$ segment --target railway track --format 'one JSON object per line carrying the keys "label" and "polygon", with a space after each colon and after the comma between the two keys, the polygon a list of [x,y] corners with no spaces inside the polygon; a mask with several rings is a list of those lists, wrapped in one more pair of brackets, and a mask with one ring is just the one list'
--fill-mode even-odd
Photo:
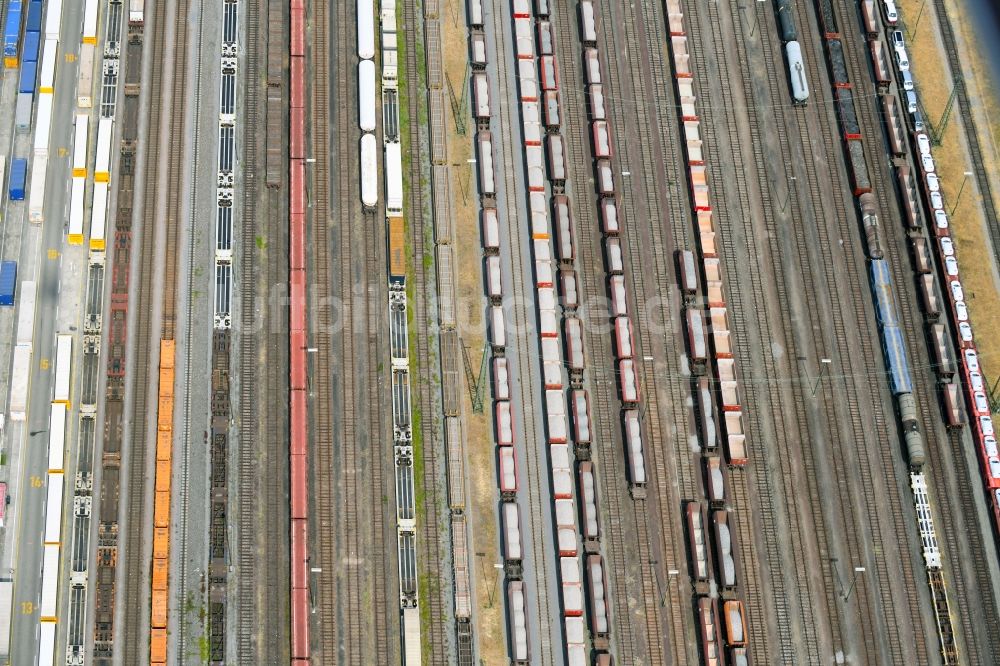
{"label": "railway track", "polygon": [[[433,573],[428,580],[438,576],[442,539],[450,540],[441,534],[442,508],[447,505],[440,492],[440,481],[444,478],[447,462],[438,432],[435,405],[434,368],[439,368],[434,320],[427,294],[436,294],[434,266],[426,259],[433,254],[433,225],[425,225],[431,218],[430,200],[426,200],[424,183],[429,181],[428,129],[422,120],[421,108],[426,104],[427,82],[420,76],[425,64],[420,62],[420,54],[426,46],[421,13],[423,2],[403,2],[402,6],[402,26],[406,107],[405,112],[409,122],[408,145],[404,151],[406,182],[408,186],[404,190],[408,241],[411,249],[412,289],[409,293],[413,315],[413,326],[410,330],[413,349],[411,375],[416,384],[419,425],[414,413],[414,438],[420,442],[419,451],[413,452],[423,463],[423,477],[416,480],[423,486],[423,516],[418,515],[418,559],[422,570]],[[450,654],[446,617],[451,604],[446,585],[427,585],[418,602],[422,610],[421,633],[425,656],[432,656],[434,663]]]}
{"label": "railway track", "polygon": [[[178,5],[156,6],[153,23],[152,63],[149,96],[151,109],[147,138],[143,217],[139,256],[141,264],[139,302],[145,305],[158,302],[153,288],[161,286],[162,300],[159,339],[175,340],[177,252],[184,156],[183,151],[162,150],[168,137],[184,136],[185,125],[184,84],[187,71],[187,14],[189,3],[183,2]],[[153,350],[153,311],[143,308],[137,312],[135,332],[135,357],[133,381],[133,426],[129,450],[128,503],[124,522],[127,533],[125,540],[125,577],[122,583],[123,617],[142,620],[123,624],[121,630],[123,645],[119,646],[125,663],[142,663],[149,656],[148,567],[144,538],[147,525],[147,465],[146,422],[157,406],[147,404]],[[157,246],[164,247],[164,273],[161,285],[156,285]],[[167,151],[166,173],[162,173],[157,157]],[[164,119],[163,98],[169,94],[172,106]],[[165,57],[168,43],[176,58]],[[171,86],[169,93],[163,88],[164,82]],[[168,129],[161,137],[164,122]]]}
{"label": "railway track", "polygon": [[[799,451],[793,439],[807,441],[798,418],[785,407],[784,379],[778,376],[778,365],[753,352],[754,345],[764,350],[777,336],[789,351],[791,335],[784,317],[773,322],[763,304],[774,298],[786,303],[776,237],[772,234],[766,244],[759,244],[752,218],[744,211],[774,209],[769,188],[765,184],[754,192],[745,172],[734,168],[724,176],[718,161],[707,160],[712,183],[724,194],[714,199],[713,214],[722,230],[720,246],[725,265],[739,265],[734,259],[744,251],[751,264],[743,288],[730,288],[727,299],[733,316],[735,357],[741,360],[741,375],[755,379],[744,383],[746,411],[751,427],[751,442],[774,442],[771,447],[751,446],[749,455],[753,475],[737,470],[730,474],[731,489],[737,507],[756,507],[758,539],[742,538],[739,545],[750,627],[770,627],[776,650],[769,654],[766,639],[749,642],[754,660],[764,664],[776,659],[789,663],[798,660],[795,644],[804,646],[807,661],[820,661],[812,601],[803,566],[803,530],[793,498],[791,463]],[[722,96],[712,96],[707,76],[696,77],[696,89],[700,100],[723,100],[709,106],[715,111],[701,126],[707,154],[726,154],[717,134],[716,125],[725,126],[725,138],[738,165],[743,136],[749,135],[759,152],[762,124],[752,100],[745,44],[736,50],[740,64],[740,77],[718,76]],[[706,42],[714,46],[712,60],[723,60],[727,50],[718,26],[722,25],[718,4],[710,3],[704,19],[711,27],[711,42],[706,41],[698,20],[689,21],[689,46],[693,60],[708,61],[701,53]],[[739,78],[747,105],[746,124],[742,128],[735,116],[731,78]],[[761,277],[768,269],[776,275],[771,299]],[[730,211],[729,197],[735,196],[739,202],[738,210]],[[791,539],[779,535],[779,525],[787,525]],[[700,16],[689,1],[685,16]],[[773,424],[763,422],[762,414],[773,414]],[[775,451],[776,460],[769,460],[768,451]],[[782,480],[772,477],[772,468]]]}
{"label": "railway track", "polygon": [[938,18],[939,30],[947,59],[955,92],[970,157],[969,166],[975,175],[977,186],[981,196],[994,255],[1000,262],[1000,225],[989,177],[985,167],[985,160],[974,122],[969,98],[963,74],[954,31],[945,0],[934,0],[933,5]]}
{"label": "railway track", "polygon": [[[190,159],[191,177],[187,185],[190,189],[188,208],[192,221],[188,226],[186,247],[188,254],[185,302],[187,307],[180,324],[184,327],[183,370],[178,374],[183,376],[183,406],[181,410],[180,447],[174,447],[172,474],[175,481],[179,481],[179,488],[174,494],[180,504],[172,514],[171,522],[175,525],[174,534],[179,536],[173,558],[176,575],[172,581],[173,598],[188,599],[189,560],[188,555],[188,515],[190,508],[190,484],[192,435],[191,420],[192,408],[191,383],[192,371],[201,376],[201,369],[195,369],[193,360],[195,321],[192,295],[196,292],[195,286],[197,226],[193,222],[197,210],[196,206],[201,144],[200,123],[196,120],[201,108],[203,80],[202,46],[204,42],[205,0],[197,0],[198,14],[203,19],[196,22],[193,98],[194,118],[190,125],[192,132],[192,149]],[[171,638],[175,643],[177,656],[182,660],[187,658],[190,641],[189,632],[191,628],[185,617],[185,602],[178,605],[178,619],[175,633]],[[180,225],[175,223],[175,236],[170,245],[175,247],[172,261],[167,267],[178,265],[177,254],[180,244]],[[177,69],[174,74],[174,91],[184,89],[188,71]],[[177,182],[179,186],[184,182],[183,170],[177,168]],[[181,123],[183,128],[184,107],[182,106]],[[200,619],[191,624],[198,627]],[[179,466],[179,474],[173,473]]]}
{"label": "railway track", "polygon": [[[1000,620],[997,616],[986,558],[992,547],[983,542],[982,534],[972,520],[966,528],[958,524],[974,515],[973,489],[977,482],[963,470],[961,450],[964,446],[960,432],[943,432],[936,392],[932,387],[936,379],[927,363],[913,362],[910,367],[915,376],[914,391],[922,416],[921,424],[929,456],[928,475],[931,479],[934,503],[944,519],[936,522],[947,563],[945,574],[957,595],[952,598],[966,643],[966,655],[974,664],[984,659],[975,637],[986,631],[990,641],[1000,640]],[[845,40],[845,57],[851,81],[864,92],[854,97],[863,136],[872,138],[867,147],[877,149],[866,151],[866,160],[879,206],[883,232],[890,241],[885,248],[901,301],[899,311],[906,343],[914,359],[929,359],[922,317],[912,290],[906,286],[913,274],[904,244],[907,237],[894,193],[896,187],[890,166],[884,161],[882,115],[871,81],[866,51],[854,40]],[[953,454],[957,463],[953,469],[958,478],[956,499],[948,481],[949,467],[941,458]],[[841,25],[857,26],[856,10],[852,5],[846,9],[840,6]],[[964,534],[972,551],[984,556],[963,557],[959,542]],[[902,511],[894,510],[888,514],[901,532],[904,528]],[[961,572],[962,565],[971,567],[976,582],[970,586],[968,577]],[[920,645],[918,661],[926,661],[926,645]],[[909,598],[913,614],[919,601],[912,592]],[[992,209],[992,199],[985,193],[984,200],[988,206]],[[969,605],[970,599],[976,599],[975,612]],[[916,637],[920,644],[924,643],[922,634]]]}

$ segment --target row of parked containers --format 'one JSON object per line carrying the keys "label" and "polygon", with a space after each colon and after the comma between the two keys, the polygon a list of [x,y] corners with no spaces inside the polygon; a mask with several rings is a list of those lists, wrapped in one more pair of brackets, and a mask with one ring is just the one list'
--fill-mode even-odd
{"label": "row of parked containers", "polygon": [[[743,666],[748,663],[748,626],[737,578],[735,515],[726,507],[725,466],[720,452],[724,451],[730,466],[741,467],[747,463],[746,427],[727,306],[724,297],[722,264],[718,254],[700,123],[694,91],[694,70],[688,49],[683,10],[680,0],[668,0],[667,9],[671,51],[687,165],[693,214],[697,223],[700,257],[688,249],[677,253],[679,283],[684,298],[688,353],[695,379],[694,403],[702,437],[705,472],[705,487],[711,515],[711,528],[704,503],[692,502],[686,506],[691,572],[696,594],[696,614],[705,663],[722,664],[724,659],[730,664]],[[697,299],[701,276],[704,280],[703,301]],[[808,90],[803,83],[801,101],[807,98]],[[722,591],[722,600],[715,597],[716,587]],[[710,553],[709,542],[715,545]]]}

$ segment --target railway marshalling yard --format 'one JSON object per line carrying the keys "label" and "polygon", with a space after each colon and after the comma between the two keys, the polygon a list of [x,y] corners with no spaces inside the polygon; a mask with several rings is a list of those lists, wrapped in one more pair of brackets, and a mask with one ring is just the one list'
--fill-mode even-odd
{"label": "railway marshalling yard", "polygon": [[267,1],[7,0],[0,107],[3,172],[0,290],[0,394],[5,404],[0,482],[6,482],[0,583],[1,651],[11,664],[727,664],[991,664],[1000,633],[1000,457],[992,418],[998,247],[995,162],[965,21],[951,3],[819,0],[623,3],[589,0]]}

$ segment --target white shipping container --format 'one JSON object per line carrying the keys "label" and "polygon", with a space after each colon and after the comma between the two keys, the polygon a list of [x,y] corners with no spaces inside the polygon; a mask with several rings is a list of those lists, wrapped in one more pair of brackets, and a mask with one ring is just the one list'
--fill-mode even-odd
{"label": "white shipping container", "polygon": [[39,657],[38,666],[52,666],[54,662],[55,636],[57,626],[54,621],[43,621],[40,626],[39,645]]}
{"label": "white shipping container", "polygon": [[111,145],[113,138],[113,118],[109,117],[103,117],[99,119],[97,139],[97,148],[94,178],[96,182],[108,182],[110,179],[110,167]]}
{"label": "white shipping container", "polygon": [[374,134],[364,134],[361,139],[360,146],[361,188],[361,199],[364,206],[368,208],[374,208],[378,202],[377,159],[377,142]]}
{"label": "white shipping container", "polygon": [[[56,37],[49,38],[48,35],[43,45],[41,64],[41,76],[39,88],[39,93],[52,93],[53,91],[58,45],[58,41]],[[55,3],[61,2],[61,0],[50,0],[48,12],[51,18],[53,8]]]}
{"label": "white shipping container", "polygon": [[[95,48],[94,43],[83,43],[81,47],[79,61],[79,76],[77,92],[77,106],[84,108],[88,108],[92,107],[94,58]],[[88,0],[88,3],[97,1],[95,0]]]}
{"label": "white shipping container", "polygon": [[93,45],[97,43],[98,4],[97,0],[85,0],[83,31],[83,44]]}
{"label": "white shipping container", "polygon": [[365,60],[374,58],[375,53],[375,38],[374,15],[374,7],[373,0],[358,0],[357,7],[357,32],[358,54],[359,58]]}
{"label": "white shipping container", "polygon": [[57,338],[54,393],[53,402],[69,403],[70,396],[72,355],[73,341],[72,336],[67,334],[59,334]]}
{"label": "white shipping container", "polygon": [[142,24],[144,19],[144,0],[129,0],[129,24]]}
{"label": "white shipping container", "polygon": [[84,191],[85,193],[85,178],[80,177],[78,178],[73,178],[71,191],[70,214],[67,240],[70,245],[82,245],[83,241]]}
{"label": "white shipping container", "polygon": [[45,39],[54,41],[58,39],[59,35],[62,9],[62,0],[49,0],[44,4],[46,5],[45,24]]}
{"label": "white shipping container", "polygon": [[31,348],[22,346],[16,346],[13,353],[13,362],[11,378],[10,401],[10,418],[15,421],[24,421],[26,417],[27,400],[31,374]]}
{"label": "white shipping container", "polygon": [[33,281],[23,281],[20,286],[20,299],[18,305],[18,312],[16,344],[20,346],[32,347],[35,311],[37,283]]}
{"label": "white shipping container", "polygon": [[32,223],[41,223],[44,219],[44,211],[47,159],[47,155],[37,155],[32,162],[31,182],[30,182],[28,199],[29,203],[29,221]]}
{"label": "white shipping container", "polygon": [[385,163],[384,167],[386,183],[386,210],[387,214],[402,212],[403,202],[401,155],[401,143],[387,143],[385,147]]}
{"label": "white shipping container", "polygon": [[[364,132],[374,132],[376,127],[376,70],[374,62],[370,60],[362,60],[358,66],[359,88],[359,125]],[[367,0],[359,0],[363,3]]]}
{"label": "white shipping container", "polygon": [[63,472],[64,461],[67,407],[62,403],[52,403],[50,409],[48,461],[48,471]]}
{"label": "white shipping container", "polygon": [[89,116],[86,114],[77,114],[75,120],[74,147],[72,169],[72,174],[74,178],[85,178],[87,174],[87,152],[89,133]]}
{"label": "white shipping container", "polygon": [[49,473],[48,482],[44,541],[45,545],[60,545],[63,507],[64,477],[63,473]]}
{"label": "white shipping container", "polygon": [[48,155],[49,136],[51,125],[52,104],[53,98],[52,93],[43,93],[38,96],[38,104],[36,118],[34,144],[34,151],[35,155]]}
{"label": "white shipping container", "polygon": [[106,249],[106,233],[108,194],[109,183],[105,182],[94,183],[92,213],[90,231],[90,249],[102,251]]}
{"label": "white shipping container", "polygon": [[40,612],[40,618],[43,623],[56,621],[59,562],[60,549],[59,545],[44,545],[42,576]]}
{"label": "white shipping container", "polygon": [[[13,580],[2,580],[0,583],[0,628],[7,628],[11,626],[11,614],[13,599]],[[5,630],[0,630],[0,654],[9,654],[9,631]]]}

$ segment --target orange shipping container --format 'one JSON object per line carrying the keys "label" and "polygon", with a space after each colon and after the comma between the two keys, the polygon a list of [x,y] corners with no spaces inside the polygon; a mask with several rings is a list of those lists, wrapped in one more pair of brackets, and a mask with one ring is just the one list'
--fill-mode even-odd
{"label": "orange shipping container", "polygon": [[153,590],[151,597],[151,624],[153,628],[166,628],[167,620],[168,595],[166,591],[161,591]]}
{"label": "orange shipping container", "polygon": [[165,664],[167,657],[167,636],[165,628],[151,629],[150,660],[152,664]]}
{"label": "orange shipping container", "polygon": [[156,456],[157,460],[170,461],[172,454],[172,431],[159,431],[157,435]]}
{"label": "orange shipping container", "polygon": [[389,217],[389,247],[390,275],[395,276],[405,276],[405,243],[404,222],[402,217]]}
{"label": "orange shipping container", "polygon": [[169,527],[154,527],[153,558],[165,559],[169,557]]}
{"label": "orange shipping container", "polygon": [[166,492],[155,492],[154,515],[154,527],[169,528],[170,512],[170,493]]}
{"label": "orange shipping container", "polygon": [[156,466],[155,491],[169,494],[171,483],[171,465],[170,461],[164,461],[158,460]]}
{"label": "orange shipping container", "polygon": [[168,588],[169,566],[169,559],[154,559],[152,566],[152,589],[155,591],[161,591],[166,592]]}
{"label": "orange shipping container", "polygon": [[160,368],[174,368],[175,346],[175,341],[171,340],[161,340],[160,349]]}

